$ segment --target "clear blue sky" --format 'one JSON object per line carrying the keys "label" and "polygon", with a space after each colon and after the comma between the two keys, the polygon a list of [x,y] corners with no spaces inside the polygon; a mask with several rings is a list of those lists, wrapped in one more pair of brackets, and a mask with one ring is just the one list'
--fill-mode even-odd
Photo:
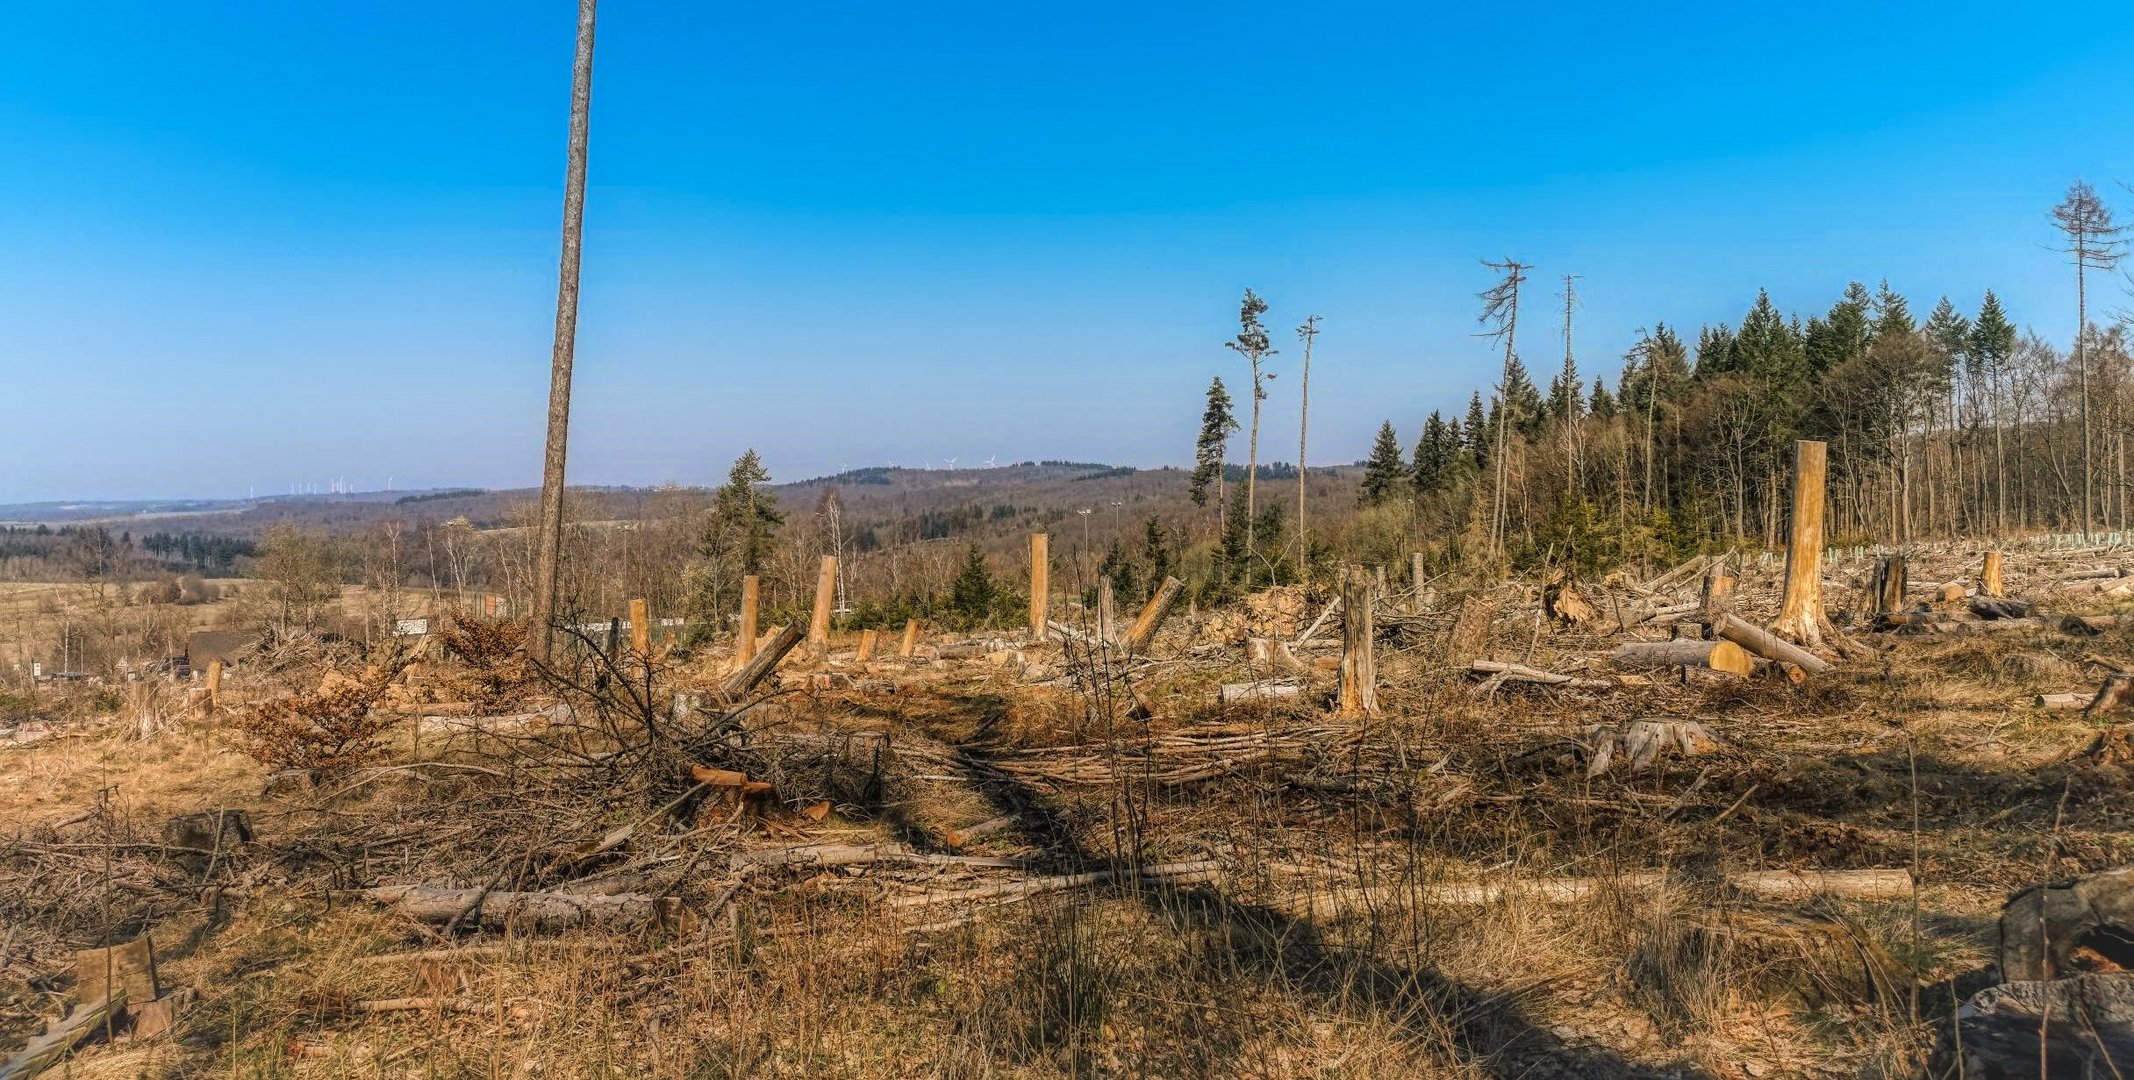
{"label": "clear blue sky", "polygon": [[[1603,5],[701,4],[608,0],[601,13],[571,479],[604,483],[707,482],[753,444],[782,480],[883,461],[1060,457],[1148,465],[1185,461],[1209,374],[1242,375],[1224,341],[1245,285],[1268,297],[1281,345],[1265,457],[1294,457],[1296,322],[1325,316],[1313,381],[1315,459],[1355,460],[1386,417],[1409,439],[1430,408],[1458,408],[1494,365],[1473,324],[1484,256],[1537,264],[1522,353],[1544,375],[1560,362],[1559,274],[1582,274],[1577,343],[1588,373],[1613,372],[1638,326],[1738,320],[1761,284],[1789,311],[1821,311],[1849,278],[1889,278],[1923,312],[1943,292],[1968,309],[1992,286],[2019,320],[2065,341],[2074,290],[2051,242],[2046,210],[2079,174],[2132,215],[2134,22],[2121,4],[1689,5],[1621,15]],[[16,5],[0,97],[0,499],[262,494],[343,477],[364,487],[535,484],[547,374],[574,3],[94,3]]]}

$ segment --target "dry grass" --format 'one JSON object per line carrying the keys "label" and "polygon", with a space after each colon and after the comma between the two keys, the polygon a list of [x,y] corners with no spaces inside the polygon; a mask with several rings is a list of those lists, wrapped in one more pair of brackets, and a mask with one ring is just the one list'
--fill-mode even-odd
{"label": "dry grass", "polygon": [[[449,743],[398,735],[389,768],[316,790],[262,796],[263,770],[233,752],[217,721],[193,718],[145,738],[129,716],[83,710],[62,738],[0,753],[0,805],[18,836],[0,849],[0,900],[30,915],[5,935],[12,975],[57,976],[67,949],[145,925],[164,946],[166,976],[205,995],[172,1037],[80,1054],[73,1076],[1008,1077],[1104,1076],[1427,1077],[1913,1075],[1931,1022],[1987,961],[2000,898],[2040,878],[2128,862],[2125,773],[2076,758],[2095,730],[2077,715],[2029,708],[2031,694],[2083,685],[2085,653],[2128,657],[2125,640],[2038,634],[1909,643],[1796,689],[1779,681],[1637,691],[1606,700],[1511,688],[1479,701],[1425,641],[1387,662],[1386,715],[1181,783],[1156,782],[1182,733],[1329,731],[1319,703],[1220,713],[1211,686],[1240,675],[1235,659],[1179,660],[1150,683],[1159,718],[1146,725],[1069,688],[1021,685],[1014,672],[978,664],[882,668],[899,690],[789,692],[748,713],[711,762],[776,779],[779,799],[762,814],[693,812],[580,867],[537,868],[642,815],[665,791],[642,774],[610,787],[557,775],[552,746],[489,738]],[[461,927],[451,961],[393,958],[440,948],[435,932],[336,891],[390,880],[474,888],[520,862],[544,888],[576,877],[633,874],[704,916],[687,931],[530,933]],[[1020,824],[967,845],[962,854],[1029,860],[1029,871],[879,864],[728,873],[730,852],[792,843],[897,843],[942,853],[949,831],[1012,811]],[[1599,714],[1697,716],[1730,741],[1724,750],[1640,773],[1585,777],[1576,734]],[[1214,882],[1094,886],[991,907],[898,906],[897,897],[1025,876],[1195,858],[1221,863]],[[1730,896],[1716,882],[1734,869],[1916,867],[1917,899],[1775,905]],[[259,842],[207,875],[151,850],[96,847],[143,842],[169,814],[228,805],[253,812]],[[1427,901],[1433,883],[1598,878],[1599,891],[1578,903]],[[1008,768],[1066,746],[1125,779],[1093,783]],[[10,1033],[49,1008],[42,994],[18,989],[0,1002]],[[450,1009],[367,1014],[360,1003],[410,997],[446,998]],[[1523,623],[1497,634],[1509,656],[1535,649]],[[1577,642],[1542,638],[1534,661],[1557,664]],[[101,815],[54,833],[50,826],[101,801]],[[794,812],[821,798],[835,809],[819,823]],[[1657,867],[1674,878],[1656,890],[1632,876]]]}

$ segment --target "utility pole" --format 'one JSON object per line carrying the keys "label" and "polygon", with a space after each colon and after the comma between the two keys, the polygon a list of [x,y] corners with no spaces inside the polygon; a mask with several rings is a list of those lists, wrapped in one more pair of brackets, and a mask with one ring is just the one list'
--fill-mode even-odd
{"label": "utility pole", "polygon": [[574,64],[557,306],[552,356],[551,389],[547,423],[538,549],[527,650],[535,660],[549,659],[560,559],[567,436],[578,309],[584,201],[588,152],[590,106],[597,0],[580,0]]}
{"label": "utility pole", "polygon": [[1300,438],[1297,465],[1297,528],[1299,553],[1297,566],[1300,575],[1304,573],[1309,555],[1306,509],[1306,453],[1309,412],[1309,378],[1314,341],[1318,332],[1319,315],[1309,315],[1296,331],[1304,344],[1300,385]]}

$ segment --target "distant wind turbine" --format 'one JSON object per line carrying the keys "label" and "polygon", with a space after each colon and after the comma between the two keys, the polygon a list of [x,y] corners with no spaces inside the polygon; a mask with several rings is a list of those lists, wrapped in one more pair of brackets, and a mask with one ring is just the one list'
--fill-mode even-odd
{"label": "distant wind turbine", "polygon": [[986,459],[985,464],[988,469],[997,467],[997,455],[991,455]]}
{"label": "distant wind turbine", "polygon": [[948,469],[952,471],[955,469],[955,464],[958,459],[954,457],[944,457],[944,461]]}

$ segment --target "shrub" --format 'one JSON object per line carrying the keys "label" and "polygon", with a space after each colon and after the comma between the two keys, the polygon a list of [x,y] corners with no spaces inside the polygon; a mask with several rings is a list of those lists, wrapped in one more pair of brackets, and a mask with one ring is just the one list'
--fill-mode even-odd
{"label": "shrub", "polygon": [[409,662],[410,656],[398,655],[386,662],[369,667],[359,677],[332,679],[318,691],[262,702],[236,715],[233,726],[239,750],[270,768],[307,770],[331,776],[374,760],[384,750],[384,735],[393,723],[392,716],[371,713],[391,682]]}
{"label": "shrub", "polygon": [[443,647],[465,663],[466,670],[460,682],[468,695],[481,708],[491,708],[503,705],[521,693],[532,681],[533,673],[525,654],[525,628],[516,622],[488,621],[454,613],[438,636]]}

